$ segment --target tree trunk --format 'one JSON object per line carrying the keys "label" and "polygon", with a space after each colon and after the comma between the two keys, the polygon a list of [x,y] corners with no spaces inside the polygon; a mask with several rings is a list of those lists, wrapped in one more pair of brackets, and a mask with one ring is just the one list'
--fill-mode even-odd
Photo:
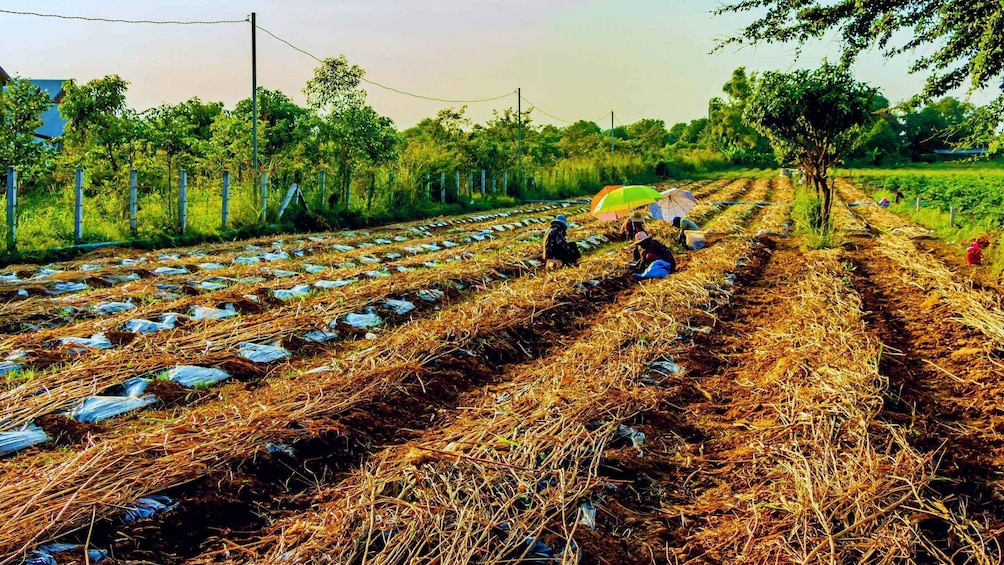
{"label": "tree trunk", "polygon": [[821,220],[821,231],[824,233],[829,233],[831,226],[832,190],[832,186],[827,181],[827,177],[823,176],[820,179],[822,183],[821,187],[822,193],[822,198],[820,214]]}

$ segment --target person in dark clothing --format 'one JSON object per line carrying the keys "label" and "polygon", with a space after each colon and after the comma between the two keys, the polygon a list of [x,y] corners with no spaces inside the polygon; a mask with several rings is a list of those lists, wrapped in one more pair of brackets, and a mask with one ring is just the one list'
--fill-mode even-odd
{"label": "person in dark clothing", "polygon": [[575,265],[581,257],[581,253],[576,245],[567,241],[566,237],[567,233],[567,218],[563,215],[558,215],[554,221],[552,221],[544,239],[544,252],[543,257],[545,261],[559,261],[562,266]]}
{"label": "person in dark clothing", "polygon": [[656,260],[664,261],[670,265],[671,271],[675,272],[677,267],[675,259],[672,252],[669,247],[655,239],[650,237],[644,232],[640,232],[636,235],[637,247],[641,249],[643,253],[641,267],[644,268]]}

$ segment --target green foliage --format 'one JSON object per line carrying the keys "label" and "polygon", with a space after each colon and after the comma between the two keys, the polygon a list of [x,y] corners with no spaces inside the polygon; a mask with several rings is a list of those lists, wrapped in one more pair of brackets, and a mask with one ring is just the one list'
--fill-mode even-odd
{"label": "green foliage", "polygon": [[830,229],[830,211],[832,204],[832,187],[828,181],[829,172],[860,142],[861,134],[874,118],[873,109],[877,90],[857,81],[847,69],[825,62],[818,70],[797,70],[790,73],[766,72],[759,80],[745,108],[744,117],[746,122],[769,139],[780,161],[797,163],[820,198],[820,230],[825,233]]}
{"label": "green foliage", "polygon": [[37,141],[34,132],[44,124],[40,116],[48,109],[51,102],[48,95],[27,80],[15,77],[0,91],[0,165],[6,173],[6,167],[17,167],[23,181],[30,182],[44,173],[44,166],[52,151],[51,146]]}

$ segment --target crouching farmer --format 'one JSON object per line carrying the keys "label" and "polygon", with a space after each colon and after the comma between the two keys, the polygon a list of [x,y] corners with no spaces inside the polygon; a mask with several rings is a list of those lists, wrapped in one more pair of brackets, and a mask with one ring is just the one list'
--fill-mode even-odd
{"label": "crouching farmer", "polygon": [[563,215],[557,215],[555,220],[551,223],[544,240],[544,252],[543,257],[548,268],[554,268],[576,264],[581,257],[581,253],[576,245],[567,241],[567,218]]}
{"label": "crouching farmer", "polygon": [[639,279],[654,278],[664,278],[676,271],[676,262],[671,250],[664,244],[650,237],[645,232],[641,232],[636,235],[637,245],[642,254],[642,264],[644,271],[640,274],[635,274],[634,277]]}

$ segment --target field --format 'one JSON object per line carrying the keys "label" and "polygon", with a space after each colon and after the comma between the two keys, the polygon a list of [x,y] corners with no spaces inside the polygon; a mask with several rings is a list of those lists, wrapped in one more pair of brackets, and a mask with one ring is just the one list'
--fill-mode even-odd
{"label": "field", "polygon": [[[784,178],[740,178],[682,184],[700,199],[691,215],[709,234],[709,247],[678,255],[680,271],[667,279],[638,282],[628,274],[629,252],[580,206],[550,204],[362,231],[292,236],[149,253],[105,249],[68,264],[11,266],[0,278],[3,386],[0,401],[0,563],[211,563],[1000,563],[1004,525],[1004,411],[1000,408],[1004,319],[999,288],[958,263],[955,249],[931,239],[929,231],[881,207],[843,205],[868,199],[856,179],[839,180],[835,222],[844,244],[832,250],[805,251],[789,228],[794,186]],[[574,222],[568,238],[583,243],[579,267],[546,271],[538,260],[544,227],[559,212]],[[649,231],[668,241],[671,227],[652,223]],[[723,206],[720,201],[769,202]]]}

